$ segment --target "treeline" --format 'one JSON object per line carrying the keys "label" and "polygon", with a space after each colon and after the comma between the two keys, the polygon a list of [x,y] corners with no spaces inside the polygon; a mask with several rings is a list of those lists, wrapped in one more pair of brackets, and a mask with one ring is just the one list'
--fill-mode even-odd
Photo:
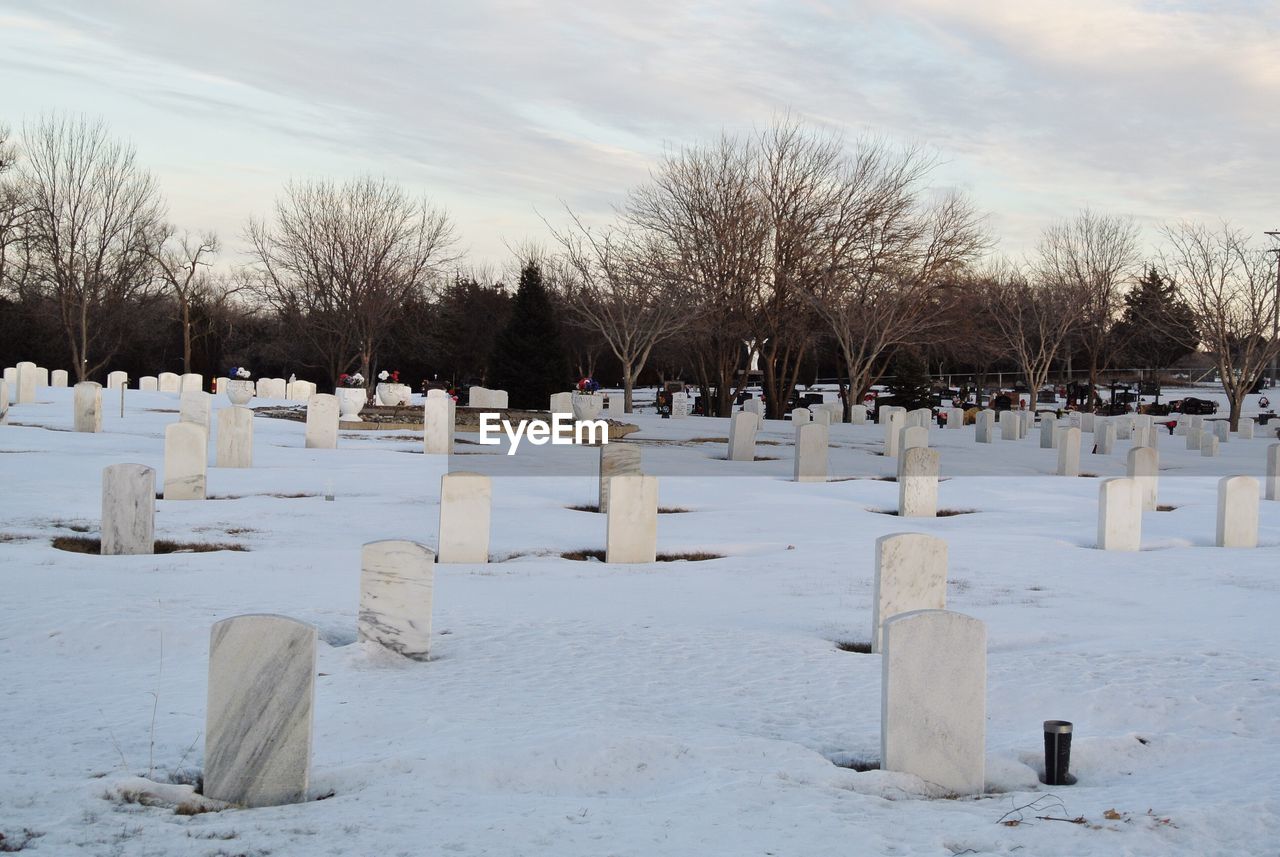
{"label": "treeline", "polygon": [[110,368],[138,375],[168,370],[219,374],[231,365],[249,365],[256,375],[299,375],[330,383],[343,372],[397,369],[408,382],[495,383],[535,390],[564,389],[583,374],[625,386],[628,409],[635,384],[665,376],[695,382],[710,413],[727,413],[755,350],[770,416],[780,416],[792,390],[816,377],[839,377],[853,400],[901,360],[922,362],[936,373],[972,375],[1013,372],[1035,390],[1071,366],[1093,384],[1119,365],[1163,368],[1199,347],[1214,356],[1236,419],[1245,395],[1280,349],[1273,332],[1277,272],[1267,252],[1234,227],[1179,223],[1164,227],[1161,248],[1143,248],[1133,219],[1085,210],[1047,227],[1026,260],[994,259],[988,221],[966,195],[934,186],[935,159],[925,149],[873,140],[845,141],[786,119],[750,136],[722,138],[664,156],[645,183],[627,192],[610,223],[590,227],[570,210],[548,227],[547,244],[519,247],[504,275],[466,266],[447,211],[383,178],[285,184],[269,217],[246,223],[247,263],[235,267],[220,261],[218,237],[169,224],[156,181],[100,121],[50,116],[27,125],[16,139],[0,131],[0,361],[31,359],[99,381]]}

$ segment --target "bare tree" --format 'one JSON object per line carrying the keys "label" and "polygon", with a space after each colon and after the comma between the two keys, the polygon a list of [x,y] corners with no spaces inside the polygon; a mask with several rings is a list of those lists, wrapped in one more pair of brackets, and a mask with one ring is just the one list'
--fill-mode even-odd
{"label": "bare tree", "polygon": [[1073,218],[1052,225],[1044,230],[1038,245],[1038,278],[1053,285],[1054,290],[1075,295],[1070,310],[1076,321],[1071,339],[1081,348],[1087,361],[1091,400],[1095,404],[1100,401],[1097,390],[1098,374],[1107,368],[1118,349],[1113,335],[1123,308],[1124,287],[1130,281],[1139,261],[1138,228],[1131,218],[1100,215],[1086,209]]}
{"label": "bare tree", "polygon": [[170,226],[165,240],[155,255],[158,277],[177,303],[179,320],[183,337],[183,373],[191,372],[192,344],[200,335],[193,329],[192,308],[200,299],[216,296],[222,301],[237,289],[210,276],[211,257],[219,251],[219,241],[214,233],[205,233],[197,237],[187,233],[177,236],[175,230]]}
{"label": "bare tree", "polygon": [[51,298],[69,345],[77,379],[84,380],[104,367],[121,348],[138,301],[148,297],[153,283],[154,248],[161,235],[162,201],[152,176],[137,165],[134,148],[111,138],[104,122],[50,117],[23,128],[25,159],[19,169],[22,188],[28,207],[26,233],[30,256],[30,283]]}
{"label": "bare tree", "polygon": [[324,180],[288,184],[276,203],[273,224],[251,220],[247,232],[262,298],[290,322],[325,362],[332,379],[356,366],[369,379],[376,354],[407,299],[425,291],[442,266],[452,261],[453,228],[447,214],[424,199],[416,200],[385,179],[362,177],[340,185]]}
{"label": "bare tree", "polygon": [[1162,229],[1169,246],[1163,258],[1163,267],[1192,311],[1199,340],[1214,356],[1223,387],[1230,403],[1230,429],[1237,430],[1246,395],[1255,387],[1270,361],[1280,356],[1280,342],[1272,336],[1271,326],[1276,310],[1277,286],[1275,265],[1265,249],[1253,247],[1244,232],[1227,222],[1215,231],[1199,223],[1181,222]]}
{"label": "bare tree", "polygon": [[1033,411],[1038,391],[1047,381],[1054,362],[1060,358],[1064,344],[1076,324],[1074,313],[1076,294],[1072,288],[1055,279],[1030,279],[1010,262],[997,262],[981,279],[989,302],[989,318],[1003,345],[1007,347],[1027,383]]}
{"label": "bare tree", "polygon": [[29,244],[26,239],[29,213],[29,206],[21,184],[15,175],[13,168],[17,159],[17,151],[10,139],[10,132],[7,126],[0,124],[0,295],[14,295],[23,291],[26,275],[29,271]]}
{"label": "bare tree", "polygon": [[654,275],[684,294],[691,307],[687,339],[708,415],[727,415],[733,398],[747,378],[738,374],[745,339],[751,338],[750,308],[761,270],[763,242],[767,228],[757,193],[752,150],[726,135],[710,146],[686,148],[665,158],[655,171],[650,182],[632,192],[625,208],[625,221],[643,233]]}
{"label": "bare tree", "polygon": [[682,332],[689,324],[689,314],[678,290],[672,287],[661,264],[654,261],[659,251],[646,244],[643,237],[617,224],[595,232],[570,211],[570,226],[552,233],[561,246],[568,270],[559,292],[572,323],[602,341],[622,365],[625,413],[632,413],[634,386],[657,344]]}
{"label": "bare tree", "polygon": [[925,183],[934,167],[934,161],[917,147],[895,149],[879,142],[861,143],[846,164],[836,208],[827,229],[826,260],[821,277],[816,280],[813,300],[818,313],[829,325],[841,354],[850,393],[846,405],[855,402],[885,370],[886,362],[896,348],[941,336],[945,330],[954,279],[988,244],[981,217],[965,197],[956,192],[932,195]]}

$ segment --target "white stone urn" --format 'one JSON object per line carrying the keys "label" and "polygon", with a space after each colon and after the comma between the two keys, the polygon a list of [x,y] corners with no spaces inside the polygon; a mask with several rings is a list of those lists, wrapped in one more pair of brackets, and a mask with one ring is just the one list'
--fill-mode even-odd
{"label": "white stone urn", "polygon": [[367,389],[363,387],[337,387],[335,391],[340,411],[340,421],[351,422],[362,421],[359,414],[367,402]]}
{"label": "white stone urn", "polygon": [[410,385],[399,383],[378,383],[375,389],[377,401],[382,406],[406,406],[411,403],[412,391]]}
{"label": "white stone urn", "polygon": [[593,420],[599,418],[603,405],[603,396],[597,393],[589,393],[573,392],[572,397],[572,406],[575,420]]}
{"label": "white stone urn", "polygon": [[246,379],[221,379],[221,387],[233,405],[240,406],[247,404],[255,395],[255,385],[253,381]]}

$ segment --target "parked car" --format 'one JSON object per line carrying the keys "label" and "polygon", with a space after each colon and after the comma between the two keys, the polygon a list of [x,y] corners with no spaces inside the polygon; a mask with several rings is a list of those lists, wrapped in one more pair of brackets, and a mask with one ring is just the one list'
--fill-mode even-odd
{"label": "parked car", "polygon": [[1203,415],[1216,414],[1219,404],[1215,401],[1191,397],[1186,398],[1170,403],[1173,411],[1189,415]]}

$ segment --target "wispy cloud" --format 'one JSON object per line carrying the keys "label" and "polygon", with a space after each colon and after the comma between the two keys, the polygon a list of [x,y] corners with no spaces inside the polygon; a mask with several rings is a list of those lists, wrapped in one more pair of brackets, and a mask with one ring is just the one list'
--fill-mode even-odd
{"label": "wispy cloud", "polygon": [[763,124],[783,109],[855,136],[867,130],[930,144],[946,157],[938,181],[970,188],[1014,253],[1029,246],[1044,223],[1087,204],[1157,222],[1170,218],[1231,216],[1250,228],[1272,228],[1280,130],[1280,8],[1272,3],[997,0],[852,0],[848,2],[709,2],[669,4],[535,2],[353,3],[230,0],[213,6],[149,0],[64,0],[9,9],[0,1],[0,71],[23,85],[17,110],[72,109],[102,113],[156,163],[176,211],[198,228],[209,224],[232,236],[249,213],[264,211],[280,185],[291,176],[376,171],[424,189],[452,210],[476,255],[498,259],[509,242],[543,231],[535,211],[554,212],[560,199],[597,216],[644,175],[665,148]]}

